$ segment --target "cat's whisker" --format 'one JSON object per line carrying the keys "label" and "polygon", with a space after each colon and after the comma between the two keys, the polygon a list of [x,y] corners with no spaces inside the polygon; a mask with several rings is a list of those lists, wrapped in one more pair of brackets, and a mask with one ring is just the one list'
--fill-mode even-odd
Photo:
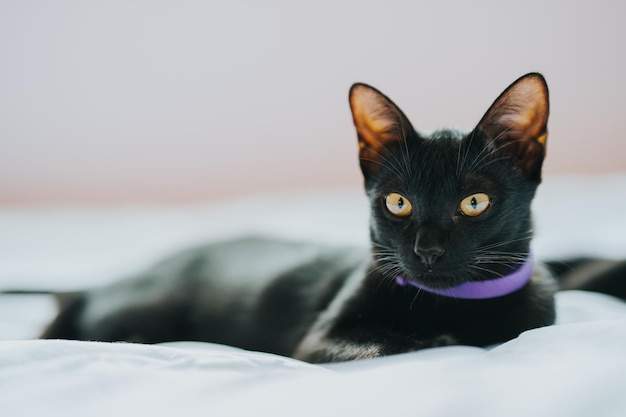
{"label": "cat's whisker", "polygon": [[[473,172],[477,170],[476,166],[486,159],[492,157],[494,154],[510,144],[518,141],[512,141],[502,144],[498,146],[496,142],[502,135],[508,132],[511,128],[510,127],[505,129],[488,142],[487,146],[484,147],[474,159],[467,170],[468,174]],[[487,151],[484,155],[482,154]],[[496,145],[492,147],[495,143]]]}
{"label": "cat's whisker", "polygon": [[376,155],[381,161],[374,160],[361,157],[358,159],[365,160],[373,162],[377,162],[381,166],[391,169],[396,175],[401,176],[404,170],[402,167],[402,163],[397,159],[393,153],[386,153],[391,155],[393,159],[392,161],[382,153],[368,146],[367,149]]}
{"label": "cat's whisker", "polygon": [[[467,169],[468,173],[472,173],[472,168],[477,162],[482,160],[484,156],[483,155],[484,152],[487,151],[487,156],[489,153],[491,144],[495,142],[497,140],[497,136],[496,138],[492,139],[487,145],[482,148],[478,154],[474,158]],[[469,154],[470,150],[468,146],[467,154]],[[463,161],[463,166],[465,166],[465,161]]]}
{"label": "cat's whisker", "polygon": [[477,265],[468,265],[468,272],[470,276],[476,280],[481,281],[487,279],[487,277],[494,278],[500,277],[502,275],[489,268],[482,267]]}
{"label": "cat's whisker", "polygon": [[[490,151],[489,154],[484,156],[481,160],[476,162],[476,166],[480,162],[492,156],[496,153],[501,151],[505,148],[512,145],[525,142],[525,140],[523,139],[519,139],[515,140],[511,140],[501,144]],[[489,164],[485,164],[481,166],[474,169],[473,171],[484,168],[484,166],[488,165]],[[502,159],[508,159],[506,158],[499,158]],[[495,141],[497,138],[493,140]],[[500,136],[499,134],[498,137]]]}
{"label": "cat's whisker", "polygon": [[386,256],[395,257],[397,253],[395,252],[397,251],[390,250],[389,251],[379,252],[375,252],[372,254],[374,258],[379,259]]}
{"label": "cat's whisker", "polygon": [[389,169],[393,171],[396,175],[401,176],[402,176],[401,170],[398,169],[393,163],[377,152],[373,150],[372,151],[372,152],[377,154],[382,161],[381,163],[381,161],[377,159],[365,158],[361,156],[360,155],[359,160],[364,161],[372,162]]}
{"label": "cat's whisker", "polygon": [[479,253],[480,253],[499,254],[503,254],[520,255],[527,256],[527,252],[504,251],[492,251],[494,250],[484,251],[485,250],[479,248],[474,252]]}
{"label": "cat's whisker", "polygon": [[389,253],[396,254],[397,250],[395,248],[379,243],[374,243],[372,246],[372,251],[374,254],[379,253]]}
{"label": "cat's whisker", "polygon": [[490,250],[482,248],[478,248],[473,252],[477,254],[498,255],[510,255],[527,256],[527,252],[525,251],[508,251]]}
{"label": "cat's whisker", "polygon": [[506,245],[523,241],[530,241],[532,238],[532,232],[527,232],[528,234],[527,236],[521,235],[523,236],[516,239],[514,239],[506,240],[483,246],[479,249],[483,250],[488,250]]}
{"label": "cat's whisker", "polygon": [[377,274],[382,275],[383,280],[379,280],[378,284],[376,288],[379,289],[385,282],[388,286],[392,286],[396,285],[395,278],[402,273],[402,269],[399,264],[394,262],[391,262],[380,265],[377,265],[371,269],[368,275]]}
{"label": "cat's whisker", "polygon": [[529,256],[527,253],[519,252],[496,252],[479,250],[474,252],[475,256],[483,257],[504,258],[512,258],[525,259]]}
{"label": "cat's whisker", "polygon": [[372,269],[373,272],[387,272],[391,269],[395,267],[399,267],[400,263],[396,256],[393,254],[388,254],[390,255],[378,256],[375,258],[376,262],[375,261],[374,266]]}
{"label": "cat's whisker", "polygon": [[460,167],[461,151],[463,143],[463,141],[459,141],[458,146],[456,163],[455,176],[458,181],[460,174]]}
{"label": "cat's whisker", "polygon": [[[471,149],[472,145],[475,135],[476,130],[473,130],[470,136],[469,141],[467,145],[467,148],[463,157],[463,161],[462,162],[458,168],[457,173],[457,180],[460,176],[460,174],[462,170],[466,163],[467,158]],[[460,154],[461,146],[460,146],[459,150],[459,154]]]}
{"label": "cat's whisker", "polygon": [[[367,149],[375,154],[389,164],[388,167],[395,167],[394,171],[397,175],[402,176],[402,162],[397,158],[393,152],[387,152],[387,154],[391,156],[395,162],[394,164],[382,154],[371,147],[368,146]],[[402,135],[406,145],[406,138],[403,123],[401,119],[399,123]],[[404,163],[405,167],[404,170],[410,173],[410,168],[408,162],[406,158],[404,158]],[[385,144],[376,138],[374,140],[380,145],[380,149],[385,149]],[[407,149],[407,156],[408,154],[408,147]],[[360,158],[366,160],[366,159]]]}
{"label": "cat's whisker", "polygon": [[[489,268],[487,268],[473,264],[469,264],[471,265],[468,265],[468,268],[486,272],[491,275],[498,276],[499,274],[495,271]],[[480,276],[480,278],[485,278],[484,276]]]}
{"label": "cat's whisker", "polygon": [[477,259],[473,262],[477,265],[498,265],[510,267],[520,266],[523,262],[523,260],[507,259],[501,259],[497,260],[489,259]]}
{"label": "cat's whisker", "polygon": [[[491,157],[496,153],[500,151],[507,146],[515,144],[520,141],[512,141],[501,145],[493,150],[488,154],[483,156],[480,160],[472,164],[473,168],[471,166],[469,172],[474,172],[483,169],[490,164],[498,161],[503,160],[509,159],[509,157],[505,156],[497,158],[490,160],[486,160]],[[483,165],[477,165],[484,161]]]}
{"label": "cat's whisker", "polygon": [[493,163],[495,163],[504,160],[511,159],[508,157],[504,156],[502,157],[493,159],[486,161],[482,165],[478,166],[468,173],[473,173],[473,172],[481,170]]}
{"label": "cat's whisker", "polygon": [[478,264],[511,265],[518,265],[523,263],[526,260],[522,258],[475,258],[474,263]]}
{"label": "cat's whisker", "polygon": [[421,294],[422,292],[421,288],[417,288],[417,290],[415,295],[413,298],[411,303],[409,307],[409,310],[412,310],[413,306],[418,298]]}
{"label": "cat's whisker", "polygon": [[407,172],[410,177],[413,175],[410,160],[410,155],[408,147],[407,137],[403,119],[400,116],[399,121],[400,129],[401,129],[403,149],[403,156]]}
{"label": "cat's whisker", "polygon": [[516,259],[475,259],[473,264],[490,265],[498,265],[514,267],[522,264],[524,260]]}

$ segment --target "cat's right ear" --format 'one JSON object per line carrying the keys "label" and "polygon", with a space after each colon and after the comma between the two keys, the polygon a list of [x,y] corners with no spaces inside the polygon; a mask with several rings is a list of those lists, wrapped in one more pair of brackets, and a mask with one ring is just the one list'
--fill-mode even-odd
{"label": "cat's right ear", "polygon": [[381,167],[390,164],[390,159],[385,156],[390,145],[405,140],[408,134],[413,131],[409,121],[399,108],[388,98],[373,87],[360,83],[356,83],[350,88],[349,100],[355,127],[356,127],[359,144],[359,156],[361,168],[366,179],[379,171]]}
{"label": "cat's right ear", "polygon": [[481,120],[476,129],[482,132],[486,137],[486,145],[491,152],[511,157],[515,163],[528,178],[541,180],[541,168],[546,152],[547,126],[549,111],[549,97],[547,84],[543,76],[537,73],[530,73],[521,77],[507,88],[495,101]]}

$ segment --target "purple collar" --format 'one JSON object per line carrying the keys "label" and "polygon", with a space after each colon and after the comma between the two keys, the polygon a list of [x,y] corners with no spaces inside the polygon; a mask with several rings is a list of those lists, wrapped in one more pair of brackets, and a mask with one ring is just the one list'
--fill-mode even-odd
{"label": "purple collar", "polygon": [[530,281],[533,271],[533,261],[530,254],[524,264],[512,273],[499,278],[485,281],[472,281],[464,283],[458,286],[445,289],[433,289],[416,282],[407,280],[399,276],[395,277],[395,282],[401,286],[409,285],[428,292],[443,296],[461,299],[486,299],[499,297],[510,294],[522,288]]}

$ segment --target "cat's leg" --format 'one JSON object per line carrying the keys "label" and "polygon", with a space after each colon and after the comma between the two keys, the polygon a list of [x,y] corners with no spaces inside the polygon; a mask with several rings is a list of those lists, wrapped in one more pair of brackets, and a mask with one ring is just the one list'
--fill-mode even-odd
{"label": "cat's leg", "polygon": [[116,282],[111,285],[83,292],[72,294],[59,300],[59,313],[43,333],[41,338],[104,341],[124,341],[146,343],[155,343],[172,340],[185,336],[188,329],[184,322],[188,312],[189,299],[188,292],[183,285],[173,285],[177,277],[174,275],[166,279],[147,273]]}
{"label": "cat's leg", "polygon": [[424,340],[420,340],[405,336],[391,333],[380,329],[353,329],[344,331],[333,331],[327,334],[309,334],[300,345],[293,356],[298,359],[314,363],[320,363],[337,362],[372,358],[415,351],[423,349],[458,344],[458,340],[454,336],[446,334]]}
{"label": "cat's leg", "polygon": [[619,261],[604,259],[575,259],[570,261],[548,263],[549,267],[557,277],[560,290],[581,290],[597,292],[611,295],[626,300],[626,261]]}
{"label": "cat's leg", "polygon": [[78,318],[83,312],[85,301],[85,295],[82,291],[70,294],[54,294],[56,299],[59,311],[57,315],[53,320],[46,328],[43,332],[40,338],[45,339],[63,339],[76,340],[80,339],[78,326]]}
{"label": "cat's leg", "polygon": [[71,303],[63,308],[40,337],[44,339],[60,339],[102,341],[123,341],[141,343],[155,343],[186,338],[187,327],[185,323],[186,309],[183,303],[178,302],[175,298],[163,298],[147,303],[130,303],[118,306],[115,310],[106,310],[98,308],[99,300],[94,300],[99,294],[89,296],[82,294],[74,299]]}

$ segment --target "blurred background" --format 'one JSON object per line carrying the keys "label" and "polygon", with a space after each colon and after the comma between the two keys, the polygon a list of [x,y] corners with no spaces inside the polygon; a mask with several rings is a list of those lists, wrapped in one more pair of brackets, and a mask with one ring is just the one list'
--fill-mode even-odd
{"label": "blurred background", "polygon": [[356,139],[347,102],[348,87],[355,81],[369,82],[390,96],[405,112],[419,131],[449,125],[472,128],[504,87],[526,72],[539,71],[546,75],[551,91],[551,113],[546,176],[574,173],[588,174],[626,171],[626,142],[622,136],[626,98],[626,30],[623,23],[626,3],[618,1],[460,1],[239,1],[72,1],[0,0],[0,205],[188,203],[288,190],[360,186]]}

